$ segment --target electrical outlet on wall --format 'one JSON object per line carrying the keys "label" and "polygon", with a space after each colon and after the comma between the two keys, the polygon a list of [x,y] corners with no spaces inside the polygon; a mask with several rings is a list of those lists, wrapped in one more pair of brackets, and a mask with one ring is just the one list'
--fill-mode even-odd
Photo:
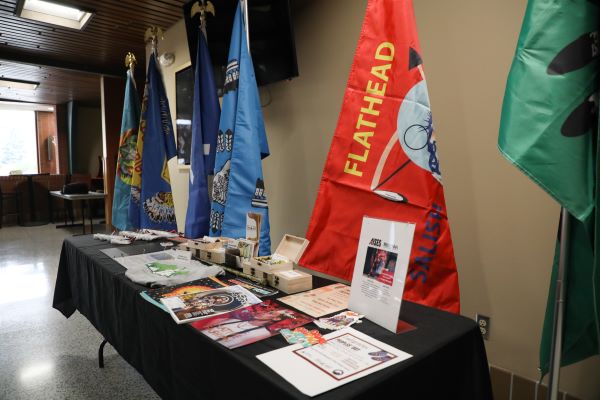
{"label": "electrical outlet on wall", "polygon": [[484,315],[478,314],[477,313],[475,319],[478,325],[484,340],[488,340],[489,339],[490,327],[490,317]]}

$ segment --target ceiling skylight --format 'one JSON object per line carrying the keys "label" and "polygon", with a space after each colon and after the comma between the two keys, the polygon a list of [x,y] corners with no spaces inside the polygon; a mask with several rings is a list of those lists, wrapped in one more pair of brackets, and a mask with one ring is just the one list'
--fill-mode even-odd
{"label": "ceiling skylight", "polygon": [[23,18],[79,30],[81,30],[89,21],[93,14],[92,12],[61,4],[53,1],[37,0],[20,0],[17,9],[17,15]]}
{"label": "ceiling skylight", "polygon": [[39,86],[39,82],[26,81],[9,79],[4,78],[0,78],[0,87],[3,87],[11,89],[18,89],[35,90]]}

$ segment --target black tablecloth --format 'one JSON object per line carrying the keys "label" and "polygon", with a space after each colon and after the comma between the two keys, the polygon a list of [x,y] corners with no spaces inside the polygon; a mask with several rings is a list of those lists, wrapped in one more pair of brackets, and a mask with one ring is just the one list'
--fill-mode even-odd
{"label": "black tablecloth", "polygon": [[[80,236],[66,239],[63,244],[52,306],[68,317],[78,309],[123,357],[140,372],[156,392],[165,399],[251,398],[261,399],[308,398],[257,359],[256,355],[286,346],[285,340],[280,335],[234,350],[229,350],[186,325],[177,325],[167,313],[143,299],[138,292],[147,289],[128,280],[123,267],[99,250],[116,246],[95,240],[90,236]],[[407,399],[492,399],[491,388],[485,350],[479,330],[473,321],[463,317],[405,301],[402,306],[401,319],[417,327],[414,331],[396,335],[368,321],[353,327],[400,350],[413,354],[412,358],[318,396],[317,399],[350,399],[388,397]],[[315,278],[315,287],[331,283],[326,280]]]}

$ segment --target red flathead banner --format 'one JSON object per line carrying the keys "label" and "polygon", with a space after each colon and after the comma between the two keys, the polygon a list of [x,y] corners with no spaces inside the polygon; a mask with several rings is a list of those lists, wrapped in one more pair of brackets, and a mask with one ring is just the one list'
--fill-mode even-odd
{"label": "red flathead banner", "polygon": [[458,313],[460,306],[457,273],[447,216],[427,87],[424,75],[412,4],[411,0],[369,0],[340,115],[321,181],[317,198],[307,233],[310,244],[299,263],[305,267],[351,281],[363,216],[415,223],[416,228],[404,294],[404,299]]}

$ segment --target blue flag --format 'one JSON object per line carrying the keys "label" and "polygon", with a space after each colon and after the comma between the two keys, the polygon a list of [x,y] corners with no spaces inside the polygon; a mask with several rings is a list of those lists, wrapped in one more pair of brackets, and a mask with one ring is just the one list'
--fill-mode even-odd
{"label": "blue flag", "polygon": [[189,183],[189,198],[185,226],[185,236],[189,238],[197,238],[209,234],[210,201],[207,184],[207,175],[213,174],[215,158],[215,149],[219,125],[220,109],[210,56],[204,33],[199,28],[196,63],[194,78],[194,87],[192,125],[191,160]]}
{"label": "blue flag", "polygon": [[152,54],[149,62],[146,83],[142,105],[142,112],[137,140],[136,153],[131,189],[131,197],[129,214],[132,226],[136,228],[149,228],[167,230],[177,230],[173,199],[170,182],[170,178],[167,161],[176,155],[176,150],[168,101],[161,76],[156,65],[156,56]]}
{"label": "blue flag", "polygon": [[128,217],[133,169],[135,159],[136,147],[138,132],[138,126],[140,119],[140,104],[132,72],[128,69],[127,74],[122,119],[121,132],[118,153],[114,191],[112,207],[112,225],[120,230],[127,230],[131,228]]}
{"label": "blue flag", "polygon": [[245,237],[246,217],[247,212],[262,213],[259,254],[264,255],[270,254],[270,241],[268,211],[262,169],[261,159],[269,155],[269,151],[254,71],[247,45],[247,40],[241,14],[241,7],[239,3],[234,21],[225,80],[222,107],[216,151],[215,174],[213,185],[213,199],[210,218],[210,236],[223,236],[235,238]]}

